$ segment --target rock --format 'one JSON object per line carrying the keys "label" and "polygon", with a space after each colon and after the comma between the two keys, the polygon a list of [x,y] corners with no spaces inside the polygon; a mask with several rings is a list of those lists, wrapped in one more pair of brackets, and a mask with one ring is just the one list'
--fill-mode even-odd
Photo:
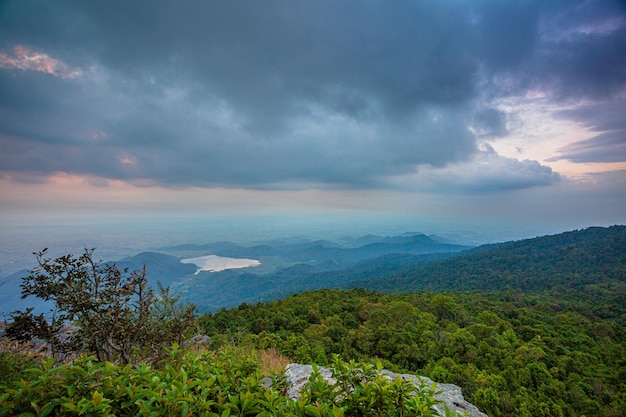
{"label": "rock", "polygon": [[[421,379],[428,388],[434,383],[436,384],[436,391],[441,392],[434,397],[446,405],[450,410],[460,414],[468,413],[469,417],[489,417],[475,406],[465,400],[462,394],[462,389],[458,386],[453,384],[437,383],[426,377],[407,374],[397,374],[387,370],[380,371],[391,379],[400,378],[413,382],[416,387]],[[443,404],[438,404],[433,407],[442,415],[445,415]]]}
{"label": "rock", "polygon": [[[445,415],[444,406],[445,403],[450,410],[462,415],[466,413],[471,417],[488,417],[475,406],[464,399],[461,388],[452,384],[442,384],[436,383],[436,390],[441,392],[434,397],[439,400],[444,404],[436,404],[433,408],[442,415]],[[288,385],[287,396],[292,399],[298,399],[302,389],[308,382],[313,369],[312,365],[294,364],[290,364],[286,366],[285,374],[285,378]],[[407,374],[397,374],[387,370],[382,370],[381,374],[391,379],[401,378],[414,383],[414,385],[419,386],[420,378],[428,388],[434,383],[429,378]],[[332,376],[332,372],[330,368],[320,367],[319,372],[329,384],[333,384],[337,382]]]}
{"label": "rock", "polygon": [[[292,364],[286,365],[285,374],[285,378],[289,388],[288,389],[286,395],[292,399],[299,399],[301,390],[308,382],[313,369],[312,365]],[[332,371],[328,368],[320,367],[319,371],[326,381],[333,385],[337,381],[332,377]]]}
{"label": "rock", "polygon": [[212,341],[210,337],[206,335],[198,334],[193,337],[185,342],[184,345],[195,344],[197,345],[208,344]]}

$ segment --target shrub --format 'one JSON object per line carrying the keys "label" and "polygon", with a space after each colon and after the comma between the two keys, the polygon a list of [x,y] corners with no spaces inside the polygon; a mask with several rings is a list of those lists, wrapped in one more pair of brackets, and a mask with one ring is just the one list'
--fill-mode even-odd
{"label": "shrub", "polygon": [[[411,383],[399,380],[390,381],[379,375],[368,365],[335,361],[335,377],[339,383],[331,386],[317,374],[313,374],[309,387],[300,400],[292,400],[283,395],[283,384],[277,383],[266,387],[255,352],[248,353],[230,348],[199,355],[189,352],[185,353],[175,347],[168,351],[168,358],[155,367],[144,364],[119,366],[106,361],[98,362],[92,357],[84,357],[72,363],[55,365],[54,360],[43,360],[36,364],[27,363],[17,379],[8,375],[0,384],[0,416],[18,415],[55,416],[93,415],[112,416],[193,416],[227,417],[231,415],[250,416],[333,416],[433,416],[437,413],[429,407],[436,402],[432,388],[417,391]],[[0,364],[6,357],[7,352],[0,352]]]}
{"label": "shrub", "polygon": [[[168,289],[159,285],[160,294],[156,295],[148,285],[146,269],[130,272],[120,269],[114,264],[102,264],[93,258],[93,249],[85,251],[80,257],[66,255],[53,259],[45,257],[47,249],[35,254],[38,264],[22,282],[22,298],[32,295],[46,301],[52,301],[55,307],[51,325],[46,323],[43,315],[33,317],[32,310],[13,313],[14,322],[7,328],[7,334],[22,339],[28,336],[36,336],[44,339],[56,350],[86,351],[94,354],[97,360],[125,363],[148,356],[157,356],[174,343],[182,343],[183,339],[195,324],[195,306],[180,304],[178,298],[173,296]],[[64,338],[59,337],[62,328],[71,321],[77,329]]]}

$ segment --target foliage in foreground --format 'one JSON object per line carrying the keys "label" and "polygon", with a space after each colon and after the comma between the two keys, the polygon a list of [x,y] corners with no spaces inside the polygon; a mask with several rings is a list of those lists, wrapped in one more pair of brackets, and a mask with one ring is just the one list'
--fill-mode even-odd
{"label": "foliage in foreground", "polygon": [[[284,395],[285,383],[276,375],[271,386],[267,387],[254,354],[228,348],[216,352],[203,354],[185,353],[173,348],[167,359],[152,367],[146,364],[119,366],[106,362],[96,362],[93,357],[84,357],[72,363],[56,365],[54,360],[43,360],[38,363],[24,362],[23,355],[6,351],[0,352],[0,416],[18,415],[31,416],[66,416],[89,415],[112,416],[323,416],[435,416],[439,414],[430,407],[437,402],[433,397],[435,390],[425,387],[417,393],[412,383],[400,380],[390,381],[380,376],[372,366],[335,360],[333,377],[339,382],[332,387],[316,372],[312,375],[311,382],[299,400],[291,400]],[[448,416],[456,415],[447,411]]]}
{"label": "foliage in foreground", "polygon": [[[46,257],[47,249],[35,253],[38,265],[22,280],[22,298],[32,295],[45,301],[50,301],[55,305],[50,320],[43,315],[34,316],[31,309],[12,313],[13,322],[6,329],[6,336],[15,340],[27,341],[35,337],[45,340],[52,349],[52,353],[87,352],[94,354],[98,360],[125,363],[163,354],[164,349],[175,343],[181,344],[195,325],[195,306],[180,303],[179,299],[159,284],[160,293],[156,295],[148,283],[146,269],[133,271],[121,270],[114,264],[103,264],[93,258],[93,250],[86,249],[81,256],[66,255],[54,259]],[[67,330],[69,322],[73,327],[71,331]]]}

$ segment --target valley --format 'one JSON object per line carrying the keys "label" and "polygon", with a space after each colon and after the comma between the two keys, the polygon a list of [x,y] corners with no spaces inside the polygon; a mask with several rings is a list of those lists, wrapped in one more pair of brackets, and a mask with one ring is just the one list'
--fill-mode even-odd
{"label": "valley", "polygon": [[[368,363],[379,361],[391,371],[424,375],[436,381],[459,385],[468,400],[490,416],[575,416],[579,415],[620,416],[626,409],[624,377],[626,370],[626,226],[605,227],[593,227],[529,239],[476,246],[460,245],[430,234],[408,233],[392,236],[367,236],[340,240],[274,239],[248,245],[227,241],[165,246],[107,263],[129,271],[147,269],[149,283],[167,286],[185,303],[196,304],[198,326],[211,339],[210,349],[220,350],[229,346],[264,351],[271,348],[293,361],[329,365],[337,358]],[[33,298],[19,299],[20,282],[26,271],[5,277],[0,302],[4,309],[34,307],[43,312],[50,305]]]}
{"label": "valley", "polygon": [[[353,275],[350,270],[362,271],[389,267],[393,264],[411,265],[451,256],[471,247],[448,242],[443,238],[417,233],[407,233],[397,236],[368,235],[357,238],[344,237],[335,241],[327,240],[310,240],[305,237],[266,240],[261,243],[248,246],[229,241],[221,241],[202,244],[185,244],[159,247],[117,260],[109,260],[105,263],[115,264],[122,269],[135,270],[147,269],[149,281],[170,287],[181,295],[182,299],[196,304],[201,312],[236,306],[244,302],[266,301],[304,290],[339,286],[368,275]],[[33,306],[37,312],[44,308],[38,300],[20,300],[19,295],[21,278],[28,273],[26,269],[0,279],[5,282],[5,291],[0,296],[0,304],[4,313]]]}

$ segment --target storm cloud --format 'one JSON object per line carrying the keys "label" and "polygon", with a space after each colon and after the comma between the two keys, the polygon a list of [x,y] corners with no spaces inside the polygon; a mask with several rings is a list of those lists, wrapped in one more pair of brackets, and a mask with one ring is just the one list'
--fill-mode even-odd
{"label": "storm cloud", "polygon": [[[59,172],[87,176],[96,181],[120,180],[138,186],[191,187],[230,187],[260,189],[360,189],[397,187],[399,182],[412,180],[418,189],[428,182],[443,190],[497,191],[551,185],[561,177],[542,161],[522,160],[501,156],[482,142],[487,139],[507,140],[507,115],[495,105],[499,99],[540,93],[550,101],[571,107],[557,114],[598,132],[597,137],[562,147],[552,160],[625,162],[626,123],[626,11],[618,1],[507,2],[495,1],[344,2],[328,1],[210,2],[200,1],[57,1],[13,0],[0,4],[0,159],[2,177],[30,183]],[[613,118],[602,111],[610,101]]]}

